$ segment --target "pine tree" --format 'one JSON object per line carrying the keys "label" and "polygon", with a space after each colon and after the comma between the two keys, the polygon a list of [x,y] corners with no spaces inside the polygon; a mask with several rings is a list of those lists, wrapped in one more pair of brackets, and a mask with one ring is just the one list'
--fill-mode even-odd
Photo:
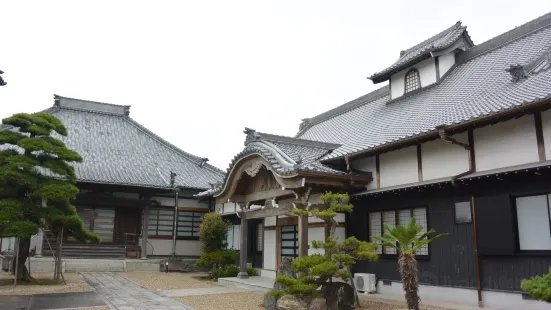
{"label": "pine tree", "polygon": [[[18,270],[15,270],[16,261],[12,269],[19,280],[30,281],[30,276],[25,264],[29,254],[31,236],[37,233],[39,228],[45,228],[57,233],[63,227],[65,236],[72,236],[80,240],[99,240],[98,236],[85,229],[82,220],[78,215],[75,207],[69,202],[75,198],[79,191],[76,185],[76,177],[74,168],[70,163],[81,162],[82,158],[78,153],[67,148],[63,142],[52,135],[67,136],[67,130],[59,119],[47,113],[26,114],[22,113],[1,120],[8,128],[0,131],[0,237],[14,237],[19,238],[19,249]],[[42,201],[46,201],[46,205],[42,206]]]}

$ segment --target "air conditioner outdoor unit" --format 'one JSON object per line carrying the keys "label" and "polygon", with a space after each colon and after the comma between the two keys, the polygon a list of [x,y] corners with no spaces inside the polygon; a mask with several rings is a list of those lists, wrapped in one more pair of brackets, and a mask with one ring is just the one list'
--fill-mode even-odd
{"label": "air conditioner outdoor unit", "polygon": [[357,291],[365,293],[372,293],[376,292],[376,278],[374,274],[357,273],[355,274],[354,275],[354,283]]}

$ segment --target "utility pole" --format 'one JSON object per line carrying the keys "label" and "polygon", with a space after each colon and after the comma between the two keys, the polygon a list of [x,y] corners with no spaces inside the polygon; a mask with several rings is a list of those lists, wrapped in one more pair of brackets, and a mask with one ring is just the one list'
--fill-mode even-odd
{"label": "utility pole", "polygon": [[176,173],[175,173],[171,171],[170,174],[170,184],[173,189],[175,193],[175,207],[174,212],[173,233],[172,255],[174,258],[176,255],[176,243],[177,231],[178,209],[178,202],[179,190],[176,185],[175,182]]}

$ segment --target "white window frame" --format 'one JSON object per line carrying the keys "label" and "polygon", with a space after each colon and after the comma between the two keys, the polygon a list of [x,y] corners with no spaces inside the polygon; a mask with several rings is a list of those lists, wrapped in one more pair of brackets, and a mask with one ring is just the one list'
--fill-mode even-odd
{"label": "white window frame", "polygon": [[515,207],[517,223],[518,247],[519,251],[551,251],[551,194],[536,195],[519,197],[515,197]]}

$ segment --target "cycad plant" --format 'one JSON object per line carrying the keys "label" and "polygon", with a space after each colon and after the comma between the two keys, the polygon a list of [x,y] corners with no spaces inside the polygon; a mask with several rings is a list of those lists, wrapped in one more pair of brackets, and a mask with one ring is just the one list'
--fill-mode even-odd
{"label": "cycad plant", "polygon": [[448,234],[440,234],[432,238],[428,238],[435,231],[432,229],[422,234],[424,227],[418,224],[412,219],[407,225],[400,225],[393,227],[385,224],[385,232],[382,237],[374,236],[374,239],[379,240],[381,246],[395,248],[399,253],[398,263],[408,309],[413,310],[419,310],[419,303],[420,299],[418,293],[419,284],[417,274],[418,274],[417,263],[415,255],[419,250],[433,241]]}

